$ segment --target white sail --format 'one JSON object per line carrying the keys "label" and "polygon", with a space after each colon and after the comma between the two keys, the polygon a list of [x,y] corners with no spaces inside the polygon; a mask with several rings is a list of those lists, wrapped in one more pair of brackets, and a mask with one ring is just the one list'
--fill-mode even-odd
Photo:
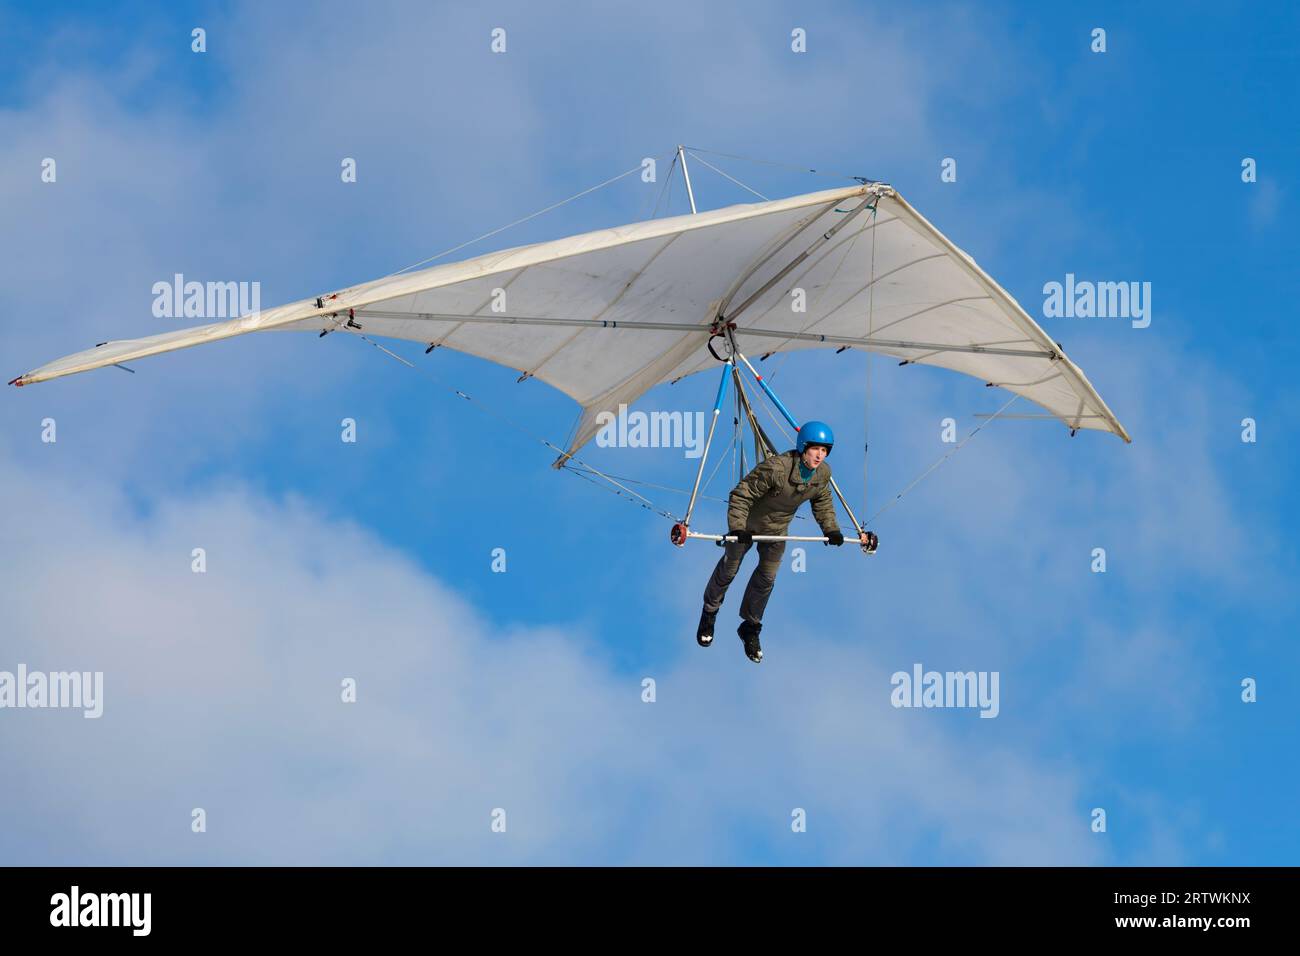
{"label": "white sail", "polygon": [[115,341],[50,362],[13,380],[25,385],[251,332],[338,329],[444,346],[513,368],[562,390],[584,408],[569,450],[574,452],[595,434],[597,413],[631,403],[653,386],[718,365],[705,347],[719,319],[732,323],[738,345],[751,354],[845,346],[887,354],[912,363],[945,367],[1007,389],[1041,406],[1071,429],[1094,429],[1130,437],[1082,373],[1013,298],[887,185],[870,184],[605,229],[389,277],[223,322],[133,340]]}

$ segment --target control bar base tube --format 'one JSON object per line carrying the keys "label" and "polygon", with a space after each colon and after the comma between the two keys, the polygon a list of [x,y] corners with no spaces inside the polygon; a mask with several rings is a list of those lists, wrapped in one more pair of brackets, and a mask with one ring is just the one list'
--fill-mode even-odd
{"label": "control bar base tube", "polygon": [[[828,538],[824,536],[772,535],[754,534],[751,539],[755,542],[782,541],[794,541],[827,543]],[[685,537],[732,543],[738,540],[735,535],[725,535],[688,532]]]}
{"label": "control bar base tube", "polygon": [[[755,534],[751,540],[755,542],[776,541],[797,541],[820,542],[825,543],[828,539],[824,536],[761,535]],[[739,540],[735,535],[720,535],[689,532],[687,537],[698,538],[733,543]]]}

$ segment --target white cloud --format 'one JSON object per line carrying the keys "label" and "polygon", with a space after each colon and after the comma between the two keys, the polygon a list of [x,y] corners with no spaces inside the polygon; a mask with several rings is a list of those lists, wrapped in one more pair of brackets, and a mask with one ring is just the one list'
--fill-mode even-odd
{"label": "white cloud", "polygon": [[[163,499],[143,522],[125,518],[123,497],[96,483],[41,483],[6,464],[0,484],[14,508],[14,547],[2,559],[9,600],[4,666],[105,671],[105,714],[94,722],[51,710],[0,713],[8,772],[40,787],[5,795],[6,815],[60,836],[17,857],[32,862],[725,862],[745,860],[755,831],[780,854],[793,806],[809,808],[817,858],[838,862],[905,862],[915,841],[934,831],[975,862],[1093,862],[1099,858],[1079,829],[1076,784],[1067,772],[1038,768],[997,741],[975,742],[989,720],[951,737],[936,714],[891,709],[887,670],[868,653],[805,639],[775,665],[754,669],[724,635],[718,647],[655,669],[658,703],[640,702],[640,675],[614,668],[594,636],[538,627],[500,634],[493,621],[360,528],[322,520],[300,501],[269,502],[241,489],[206,497]],[[199,805],[210,815],[207,836],[188,832],[189,810]],[[508,837],[488,832],[489,814],[498,805],[508,812]],[[339,681],[358,679],[359,703],[339,703]],[[208,573],[188,569],[193,546],[207,549]]]}

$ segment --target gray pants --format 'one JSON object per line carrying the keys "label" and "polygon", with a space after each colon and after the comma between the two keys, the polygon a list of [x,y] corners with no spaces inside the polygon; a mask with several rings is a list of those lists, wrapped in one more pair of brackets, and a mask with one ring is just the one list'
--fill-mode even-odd
{"label": "gray pants", "polygon": [[[786,541],[758,542],[759,565],[751,575],[742,600],[740,615],[743,620],[760,625],[767,602],[771,595],[784,552]],[[744,557],[752,544],[727,543],[722,557],[714,569],[704,593],[703,611],[716,614],[722,605],[727,589],[738,572]]]}

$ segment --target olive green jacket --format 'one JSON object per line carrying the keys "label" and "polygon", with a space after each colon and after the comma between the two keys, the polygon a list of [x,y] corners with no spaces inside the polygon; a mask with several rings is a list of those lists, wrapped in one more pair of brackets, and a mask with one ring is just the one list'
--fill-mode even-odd
{"label": "olive green jacket", "polygon": [[794,514],[803,502],[810,501],[813,515],[824,534],[839,530],[836,518],[830,485],[831,471],[828,462],[823,461],[806,483],[800,481],[800,454],[793,449],[783,454],[770,456],[752,470],[730,493],[728,515],[728,530],[746,529],[755,534],[785,535]]}

